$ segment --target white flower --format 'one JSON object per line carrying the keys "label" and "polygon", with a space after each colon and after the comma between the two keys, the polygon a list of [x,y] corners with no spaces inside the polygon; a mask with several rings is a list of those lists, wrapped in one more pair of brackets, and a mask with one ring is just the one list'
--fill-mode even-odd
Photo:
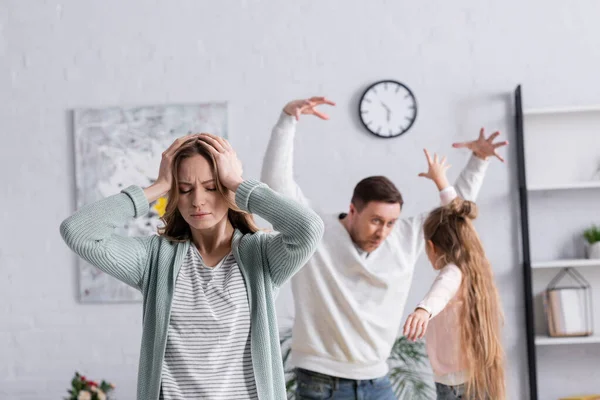
{"label": "white flower", "polygon": [[102,390],[98,390],[97,394],[98,400],[106,400],[106,396],[104,392]]}
{"label": "white flower", "polygon": [[99,389],[95,386],[93,386],[90,388],[91,392],[97,392],[98,390]]}
{"label": "white flower", "polygon": [[84,390],[79,392],[77,400],[91,400],[91,396],[92,397],[90,392]]}

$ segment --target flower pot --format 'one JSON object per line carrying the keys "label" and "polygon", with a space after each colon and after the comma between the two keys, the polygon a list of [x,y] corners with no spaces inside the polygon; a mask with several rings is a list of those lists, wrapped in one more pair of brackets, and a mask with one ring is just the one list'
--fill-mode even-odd
{"label": "flower pot", "polygon": [[595,243],[587,245],[587,255],[588,259],[600,259],[600,242],[595,242]]}

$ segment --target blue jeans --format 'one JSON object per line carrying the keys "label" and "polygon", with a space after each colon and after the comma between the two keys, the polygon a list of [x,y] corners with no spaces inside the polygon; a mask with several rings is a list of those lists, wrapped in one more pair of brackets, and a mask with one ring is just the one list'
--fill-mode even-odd
{"label": "blue jeans", "polygon": [[380,378],[368,380],[354,380],[335,377],[297,368],[296,371],[297,384],[296,395],[296,399],[301,400],[324,400],[328,399],[337,400],[397,400],[392,388],[391,382],[387,376]]}
{"label": "blue jeans", "polygon": [[464,392],[465,388],[464,385],[450,386],[435,382],[436,389],[437,395],[437,400],[460,400],[464,398]]}

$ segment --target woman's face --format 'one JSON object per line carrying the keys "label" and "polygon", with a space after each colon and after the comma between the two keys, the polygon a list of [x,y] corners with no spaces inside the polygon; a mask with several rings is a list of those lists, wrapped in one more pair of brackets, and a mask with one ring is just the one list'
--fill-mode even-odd
{"label": "woman's face", "polygon": [[227,217],[229,207],[226,201],[216,188],[216,182],[213,173],[212,165],[202,155],[194,155],[181,161],[177,172],[178,176],[178,188],[179,192],[178,209],[180,213],[192,229],[201,230],[212,228]]}

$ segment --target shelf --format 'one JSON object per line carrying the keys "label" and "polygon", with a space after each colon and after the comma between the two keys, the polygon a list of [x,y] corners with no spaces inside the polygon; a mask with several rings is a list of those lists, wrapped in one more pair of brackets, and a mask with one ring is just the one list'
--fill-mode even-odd
{"label": "shelf", "polygon": [[570,260],[566,259],[564,260],[560,260],[541,262],[533,262],[530,266],[534,269],[556,268],[575,267],[600,267],[600,259],[574,259]]}
{"label": "shelf", "polygon": [[588,106],[573,106],[561,107],[549,108],[527,109],[523,109],[523,115],[528,116],[533,116],[554,115],[558,114],[579,113],[591,113],[596,112],[600,113],[600,105],[592,105]]}
{"label": "shelf", "polygon": [[535,345],[558,345],[577,344],[600,343],[600,336],[596,335],[580,337],[551,337],[547,336],[537,335],[535,338]]}
{"label": "shelf", "polygon": [[600,180],[591,180],[593,181],[572,183],[553,185],[538,185],[530,186],[526,189],[529,191],[543,191],[566,190],[591,189],[600,189]]}

